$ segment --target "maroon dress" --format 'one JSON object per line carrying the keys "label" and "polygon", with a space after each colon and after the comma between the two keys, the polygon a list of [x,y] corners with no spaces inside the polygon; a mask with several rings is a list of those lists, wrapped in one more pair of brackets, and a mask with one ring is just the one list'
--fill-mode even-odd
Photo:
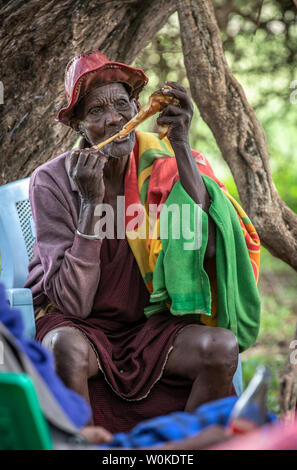
{"label": "maroon dress", "polygon": [[83,320],[77,317],[61,313],[50,313],[37,320],[37,339],[41,340],[48,331],[59,326],[72,326],[78,328],[91,343],[96,353],[101,371],[97,376],[89,381],[89,389],[95,424],[103,426],[111,432],[126,432],[142,420],[179,410],[183,410],[191,389],[191,383],[179,378],[162,378],[162,374],[176,335],[184,326],[191,323],[190,319],[174,317],[167,311],[153,316],[147,320],[144,314],[144,307],[149,304],[149,295],[142,278],[133,254],[126,240],[104,239],[100,254],[101,264],[101,275],[91,314],[87,319]]}

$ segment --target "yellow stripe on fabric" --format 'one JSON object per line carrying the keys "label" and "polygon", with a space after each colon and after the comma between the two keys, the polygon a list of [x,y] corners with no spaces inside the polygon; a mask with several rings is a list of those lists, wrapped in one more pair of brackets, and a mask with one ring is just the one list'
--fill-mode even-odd
{"label": "yellow stripe on fabric", "polygon": [[[257,233],[253,225],[245,212],[238,202],[227,192],[223,189],[221,188],[223,192],[228,198],[231,202],[238,213],[245,226],[246,233],[247,233],[251,236],[252,234],[256,234],[257,236]],[[251,242],[256,246],[260,246],[260,241],[259,239],[255,240],[255,239],[251,237]],[[247,219],[248,223],[244,223],[243,219]],[[244,231],[243,227],[242,230]]]}
{"label": "yellow stripe on fabric", "polygon": [[140,199],[143,206],[145,206],[147,212],[148,209],[148,206],[146,201],[147,201],[148,188],[149,186],[150,178],[148,177],[144,182],[141,189],[140,194]]}
{"label": "yellow stripe on fabric", "polygon": [[137,229],[133,230],[126,230],[126,235],[131,249],[134,255],[138,265],[140,271],[143,278],[147,278],[152,271],[150,268],[149,257],[147,250],[147,240],[150,234],[149,227],[149,220],[148,215],[145,209],[145,218],[142,223]]}
{"label": "yellow stripe on fabric", "polygon": [[159,139],[153,134],[148,133],[144,132],[139,132],[138,134],[139,150],[139,158],[141,158],[141,155],[148,150],[156,149],[162,151],[164,150]]}
{"label": "yellow stripe on fabric", "polygon": [[140,193],[141,191],[141,189],[144,182],[151,174],[152,172],[153,165],[150,165],[150,166],[144,169],[140,174],[138,178],[138,187]]}
{"label": "yellow stripe on fabric", "polygon": [[144,152],[138,162],[138,176],[145,169],[151,165],[153,165],[156,159],[167,157],[167,158],[171,156],[166,152],[164,151],[166,150],[153,149],[149,149]]}
{"label": "yellow stripe on fabric", "polygon": [[170,142],[166,136],[165,138],[161,140],[161,143],[164,144],[165,150],[169,152],[172,155],[170,156],[175,156],[174,151],[170,143]]}
{"label": "yellow stripe on fabric", "polygon": [[252,233],[258,234],[257,233],[254,226],[250,223],[252,222],[247,223],[249,224],[245,224],[249,232],[249,233],[253,234]]}
{"label": "yellow stripe on fabric", "polygon": [[234,207],[235,207],[241,218],[246,218],[250,221],[248,217],[248,216],[240,205],[228,192],[221,188],[224,193],[232,203]]}
{"label": "yellow stripe on fabric", "polygon": [[156,134],[151,134],[143,132],[139,132],[137,135],[139,147],[139,165],[138,163],[139,170],[139,174],[145,168],[152,163],[153,163],[156,158],[162,158],[163,156],[167,156],[174,157],[174,152],[170,143],[166,137],[161,141]]}
{"label": "yellow stripe on fabric", "polygon": [[153,149],[157,150],[164,151],[172,156],[174,156],[174,151],[167,137],[163,138],[165,139],[160,140],[157,134],[151,133],[142,132],[138,132],[138,136],[139,136],[138,140],[139,144],[139,153],[140,157],[145,151]]}
{"label": "yellow stripe on fabric", "polygon": [[152,272],[154,271],[155,265],[157,261],[158,256],[160,252],[163,248],[161,240],[151,240],[149,258],[149,266]]}
{"label": "yellow stripe on fabric", "polygon": [[251,249],[253,248],[248,248],[248,251],[251,253],[259,254],[259,249],[255,250]]}
{"label": "yellow stripe on fabric", "polygon": [[256,270],[256,274],[255,279],[256,277],[256,283],[258,282],[259,274],[259,266],[256,261],[252,258],[250,258],[252,264],[255,268]]}

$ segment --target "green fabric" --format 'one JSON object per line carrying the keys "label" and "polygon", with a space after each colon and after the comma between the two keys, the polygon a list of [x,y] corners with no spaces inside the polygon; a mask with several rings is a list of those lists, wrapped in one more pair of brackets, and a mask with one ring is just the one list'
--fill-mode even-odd
{"label": "green fabric", "polygon": [[[237,336],[240,352],[244,351],[254,343],[258,334],[261,308],[259,295],[249,255],[237,214],[232,204],[219,187],[217,183],[208,176],[201,175],[211,199],[209,213],[216,225],[216,252],[218,307],[218,326],[229,329]],[[159,254],[153,275],[153,292],[150,298],[151,302],[171,302],[170,310],[173,315],[202,314],[211,315],[211,294],[209,280],[203,266],[204,257],[208,239],[208,216],[190,197],[178,181],[174,186],[164,206],[178,205],[180,214],[182,214],[182,204],[190,205],[190,228],[193,233],[195,220],[194,214],[195,206],[200,216],[196,238],[199,247],[199,233],[202,237],[200,249],[185,250],[185,243],[190,242],[182,236],[175,239],[170,235],[176,227],[176,222],[168,210],[168,239],[162,236],[162,226],[166,228],[167,220],[166,212],[163,207],[160,217],[160,236],[163,248]],[[155,312],[148,311],[145,315],[149,316]],[[182,217],[180,217],[180,231],[182,228]]]}
{"label": "green fabric", "polygon": [[[173,315],[196,314],[202,314],[211,315],[211,298],[209,280],[203,266],[203,260],[208,238],[208,216],[190,197],[178,181],[172,189],[164,205],[168,210],[168,223],[166,213],[163,207],[160,217],[160,236],[163,248],[159,253],[153,275],[153,292],[150,298],[151,302],[164,301],[170,299],[172,303],[170,310]],[[200,246],[200,239],[202,243],[201,249],[186,249],[189,243],[196,243]],[[190,227],[192,238],[186,239],[183,233],[186,227]],[[199,212],[196,216],[198,228],[197,234],[194,233],[195,209]],[[169,210],[170,206],[177,209],[174,214]],[[168,225],[168,237],[165,237],[165,232]],[[202,224],[202,236],[201,238],[199,229]],[[201,225],[199,217],[203,220]],[[189,210],[187,214],[185,207]]]}

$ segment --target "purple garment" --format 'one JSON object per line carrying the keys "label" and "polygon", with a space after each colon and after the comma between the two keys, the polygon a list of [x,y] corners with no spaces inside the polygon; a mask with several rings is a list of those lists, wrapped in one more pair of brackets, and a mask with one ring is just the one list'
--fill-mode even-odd
{"label": "purple garment", "polygon": [[24,286],[32,289],[35,310],[36,314],[49,300],[57,306],[60,311],[73,315],[86,314],[91,312],[100,276],[100,259],[101,240],[90,240],[82,237],[76,233],[80,203],[78,194],[73,183],[68,176],[65,166],[67,152],[36,169],[30,180],[29,195],[36,232],[36,241],[34,245],[34,256],[29,266],[29,276]]}

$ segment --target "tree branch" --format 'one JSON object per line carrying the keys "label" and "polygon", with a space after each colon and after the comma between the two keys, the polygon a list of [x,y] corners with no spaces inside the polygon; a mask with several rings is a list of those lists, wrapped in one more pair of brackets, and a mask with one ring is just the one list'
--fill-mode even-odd
{"label": "tree branch", "polygon": [[68,128],[54,121],[57,107],[65,103],[64,83],[64,72],[66,64],[74,55],[92,50],[99,49],[112,60],[131,63],[143,47],[150,41],[166,22],[168,18],[176,9],[176,0],[150,0],[100,1],[62,0],[58,2],[51,0],[13,0],[0,9],[0,49],[2,68],[0,77],[4,87],[4,104],[0,106],[0,143],[3,150],[0,160],[0,184],[30,175],[36,167],[71,148],[75,139],[75,133]]}
{"label": "tree branch", "polygon": [[267,148],[263,130],[246,98],[242,88],[230,71],[225,58],[220,32],[216,20],[211,0],[177,0],[184,59],[192,95],[204,120],[212,130],[223,157],[229,166],[235,180],[242,204],[254,223],[263,244],[274,255],[278,257],[297,270],[297,215],[280,199],[272,179]]}
{"label": "tree branch", "polygon": [[[296,409],[297,393],[297,373],[296,354],[292,350],[292,353],[288,355],[286,362],[280,381],[279,400],[280,410],[280,414],[281,418],[288,422],[292,422],[295,418]],[[297,327],[296,329],[293,341],[291,344],[295,345],[297,341]]]}

